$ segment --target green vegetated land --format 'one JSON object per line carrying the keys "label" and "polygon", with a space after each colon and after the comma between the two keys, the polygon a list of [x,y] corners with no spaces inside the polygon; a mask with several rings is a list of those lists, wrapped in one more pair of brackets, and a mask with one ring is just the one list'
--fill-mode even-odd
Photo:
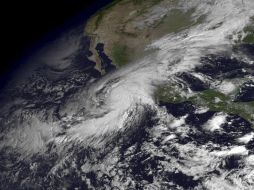
{"label": "green vegetated land", "polygon": [[238,44],[254,44],[254,17],[250,19],[250,22],[248,26],[247,26],[243,29],[243,33],[239,33],[236,41],[234,41]]}
{"label": "green vegetated land", "polygon": [[122,67],[124,65],[129,61],[128,48],[126,45],[123,45],[119,43],[115,43],[113,46],[112,51],[112,57],[113,61],[118,67]]}
{"label": "green vegetated land", "polygon": [[248,29],[250,30],[246,30],[246,35],[243,39],[242,41],[245,43],[252,44],[254,44],[254,29]]}
{"label": "green vegetated land", "polygon": [[159,101],[171,103],[178,103],[182,102],[189,101],[196,105],[201,106],[207,107],[211,110],[214,111],[223,112],[229,114],[234,114],[239,116],[243,118],[253,124],[253,128],[254,126],[254,101],[248,102],[234,102],[231,98],[231,97],[220,92],[215,90],[211,89],[196,93],[189,97],[183,96],[179,93],[180,92],[173,87],[161,86],[160,86],[155,93],[155,98]]}
{"label": "green vegetated land", "polygon": [[249,26],[245,27],[244,31],[246,34],[242,41],[244,42],[242,43],[245,43],[254,44],[254,17],[253,17],[249,20],[251,20]]}

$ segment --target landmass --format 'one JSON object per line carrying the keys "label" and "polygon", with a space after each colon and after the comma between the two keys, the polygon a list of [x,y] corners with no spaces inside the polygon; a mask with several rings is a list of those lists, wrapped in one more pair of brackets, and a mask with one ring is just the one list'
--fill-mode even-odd
{"label": "landmass", "polygon": [[117,68],[121,67],[144,56],[145,52],[145,47],[153,41],[167,34],[180,31],[199,22],[201,18],[192,18],[193,9],[184,11],[178,7],[177,9],[178,0],[114,0],[111,4],[95,13],[88,21],[85,28],[85,35],[87,35],[91,38],[90,50],[93,54],[90,58],[96,62],[96,67],[100,72],[104,73],[101,63],[95,48],[98,43],[103,43],[105,52],[112,62]]}

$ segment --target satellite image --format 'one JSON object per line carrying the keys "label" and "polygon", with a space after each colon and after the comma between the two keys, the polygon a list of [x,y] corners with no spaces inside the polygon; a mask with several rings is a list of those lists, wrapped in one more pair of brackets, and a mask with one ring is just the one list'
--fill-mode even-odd
{"label": "satellite image", "polygon": [[22,66],[15,70],[6,84],[0,91],[0,189],[21,190],[32,189],[67,190],[71,189],[80,190],[254,190],[254,0],[114,0],[99,8],[77,26],[65,29],[57,38],[48,42],[23,60]]}

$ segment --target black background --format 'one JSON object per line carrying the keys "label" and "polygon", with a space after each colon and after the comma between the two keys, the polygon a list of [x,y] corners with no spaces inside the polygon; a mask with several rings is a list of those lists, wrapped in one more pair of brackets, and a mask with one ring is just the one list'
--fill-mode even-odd
{"label": "black background", "polygon": [[6,74],[20,58],[20,56],[30,51],[33,46],[40,40],[51,32],[69,22],[70,25],[74,18],[81,14],[91,14],[97,10],[98,6],[102,6],[107,4],[109,0],[104,1],[102,0],[36,0],[32,1],[22,0],[8,0],[6,1],[1,1],[0,6],[1,31],[0,29],[1,36],[0,39],[1,44],[0,75]]}

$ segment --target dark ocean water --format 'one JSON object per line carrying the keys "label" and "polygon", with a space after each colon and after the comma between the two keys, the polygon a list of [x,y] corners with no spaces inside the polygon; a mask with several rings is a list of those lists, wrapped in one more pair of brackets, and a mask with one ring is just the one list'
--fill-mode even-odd
{"label": "dark ocean water", "polygon": [[111,0],[99,0],[95,2],[97,3],[92,3],[90,6],[79,12],[74,16],[73,17],[68,19],[65,24],[61,26],[56,29],[54,29],[50,32],[49,32],[37,42],[37,44],[27,48],[23,55],[14,63],[10,64],[12,65],[10,69],[4,74],[0,77],[0,90],[5,86],[8,81],[15,77],[16,74],[19,70],[21,68],[27,63],[27,59],[32,56],[39,50],[43,47],[48,45],[49,44],[53,41],[57,39],[62,35],[75,28],[81,33],[83,33],[85,24],[88,18],[96,12],[107,5],[113,1]]}

